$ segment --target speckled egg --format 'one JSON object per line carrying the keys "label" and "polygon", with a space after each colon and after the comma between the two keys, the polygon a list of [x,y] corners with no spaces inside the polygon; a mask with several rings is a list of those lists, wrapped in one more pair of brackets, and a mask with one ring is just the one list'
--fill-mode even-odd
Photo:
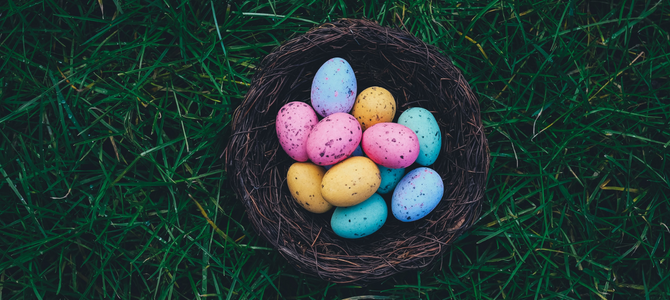
{"label": "speckled egg", "polygon": [[368,158],[359,156],[355,156],[347,159],[342,162],[337,164],[327,171],[323,178],[321,185],[321,194],[326,201],[335,206],[342,207],[349,207],[360,203],[367,199],[375,193],[379,187],[381,180],[378,167],[373,161]]}
{"label": "speckled egg", "polygon": [[403,125],[388,122],[386,123],[378,123],[367,129],[363,134],[362,142],[362,147],[367,156],[376,163],[385,167],[394,169],[405,168],[409,166],[415,161],[419,154],[419,142],[415,133],[410,129]]}
{"label": "speckled egg", "polygon": [[316,164],[322,166],[335,164],[345,159],[351,155],[361,141],[362,132],[358,123],[351,115],[344,113],[335,113],[321,120],[315,125],[307,138],[306,149],[309,159]]}
{"label": "speckled egg", "polygon": [[359,122],[363,131],[377,123],[388,122],[392,122],[395,116],[396,108],[395,100],[389,91],[381,87],[372,86],[359,93],[352,109],[351,113]]}
{"label": "speckled egg", "polygon": [[403,168],[397,169],[393,169],[378,165],[380,171],[381,177],[381,181],[380,186],[377,193],[381,194],[385,194],[391,192],[395,188],[398,183],[403,177],[405,169]]}
{"label": "speckled egg", "polygon": [[292,158],[297,161],[304,162],[308,160],[306,145],[307,138],[314,126],[319,122],[316,114],[310,105],[302,102],[294,101],[286,104],[280,108],[276,118],[276,131],[280,144],[286,153]]}
{"label": "speckled egg", "polygon": [[356,239],[368,236],[377,231],[384,225],[388,215],[387,206],[384,200],[380,195],[375,193],[368,199],[356,205],[348,207],[337,207],[334,212],[331,218],[331,226],[334,232],[341,237],[349,239]]}
{"label": "speckled egg", "polygon": [[328,211],[333,207],[331,204],[324,200],[321,194],[321,181],[326,172],[324,168],[308,162],[297,162],[292,164],[287,173],[287,184],[291,194],[296,201],[304,208],[309,211],[315,213],[323,213]]}
{"label": "speckled egg", "polygon": [[354,104],[357,91],[357,81],[353,70],[348,62],[341,58],[337,57],[329,60],[322,65],[314,76],[311,89],[311,102],[314,109],[318,114],[324,117],[340,112],[348,113]]}
{"label": "speckled egg", "polygon": [[415,107],[406,110],[401,114],[398,120],[398,124],[404,125],[414,131],[419,141],[420,147],[420,153],[416,160],[417,163],[423,166],[428,166],[433,164],[436,160],[440,152],[442,141],[441,130],[435,118],[431,112],[424,108],[419,107]]}
{"label": "speckled egg", "polygon": [[415,221],[424,217],[434,209],[442,199],[444,192],[444,184],[439,174],[430,168],[420,167],[409,172],[403,177],[396,187],[392,197],[392,212],[395,218],[404,222],[410,222]]}

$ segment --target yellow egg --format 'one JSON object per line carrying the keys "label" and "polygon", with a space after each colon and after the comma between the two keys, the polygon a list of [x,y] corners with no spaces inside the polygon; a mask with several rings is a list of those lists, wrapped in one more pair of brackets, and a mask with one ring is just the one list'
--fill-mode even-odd
{"label": "yellow egg", "polygon": [[287,183],[292,196],[299,204],[307,210],[314,213],[323,213],[329,211],[333,206],[323,199],[321,192],[321,183],[325,173],[325,169],[310,162],[296,162],[289,168],[287,176]]}
{"label": "yellow egg", "polygon": [[324,199],[334,206],[345,207],[356,205],[364,201],[373,195],[379,187],[381,182],[381,176],[378,167],[373,161],[368,158],[359,156],[353,156],[333,166],[323,177],[321,185],[321,193]]}
{"label": "yellow egg", "polygon": [[372,86],[362,91],[357,97],[353,107],[351,113],[359,122],[363,131],[375,124],[385,122],[392,122],[394,118],[396,110],[396,104],[395,100],[389,91],[381,87]]}

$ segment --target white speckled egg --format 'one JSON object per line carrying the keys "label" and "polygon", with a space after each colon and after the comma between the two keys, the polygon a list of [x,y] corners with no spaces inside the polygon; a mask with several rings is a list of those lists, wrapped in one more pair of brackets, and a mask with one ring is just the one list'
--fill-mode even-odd
{"label": "white speckled egg", "polygon": [[438,205],[442,198],[444,193],[444,184],[439,174],[430,168],[420,167],[409,172],[403,177],[396,187],[392,197],[392,212],[395,218],[403,222],[410,222],[415,221],[424,217],[428,214]]}
{"label": "white speckled egg", "polygon": [[416,160],[417,163],[423,166],[428,166],[433,164],[436,160],[439,154],[441,147],[442,139],[440,127],[432,113],[426,109],[419,107],[415,107],[406,110],[401,114],[398,120],[398,124],[404,125],[414,131],[419,141],[420,149],[420,153]]}
{"label": "white speckled egg", "polygon": [[336,57],[325,62],[319,69],[315,75],[312,83],[311,92],[311,102],[314,109],[319,115],[325,117],[338,112],[347,113],[352,109],[356,97],[357,89],[357,81],[353,70],[348,62],[342,58]]}
{"label": "white speckled egg", "polygon": [[381,228],[384,224],[388,216],[387,206],[384,200],[380,195],[375,193],[368,199],[356,205],[348,207],[337,207],[334,212],[331,218],[331,227],[336,234],[344,238],[351,239],[356,239],[368,236]]}
{"label": "white speckled egg", "polygon": [[280,144],[286,153],[292,158],[297,161],[304,162],[308,160],[306,148],[307,138],[312,129],[318,122],[317,116],[312,107],[305,103],[297,101],[293,101],[286,104],[280,108],[276,118],[276,131]]}
{"label": "white speckled egg", "polygon": [[344,160],[350,156],[360,142],[362,134],[359,122],[352,116],[345,113],[335,113],[321,120],[315,125],[307,138],[306,149],[309,159],[316,164],[321,166],[332,165]]}

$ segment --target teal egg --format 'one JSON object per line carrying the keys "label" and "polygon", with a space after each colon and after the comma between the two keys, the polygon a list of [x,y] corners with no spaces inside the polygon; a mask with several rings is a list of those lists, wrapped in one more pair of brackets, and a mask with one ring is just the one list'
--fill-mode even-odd
{"label": "teal egg", "polygon": [[368,199],[356,205],[348,207],[337,207],[334,212],[331,219],[331,226],[333,230],[338,236],[349,239],[356,239],[368,236],[380,229],[384,224],[388,216],[387,206],[384,200],[379,194],[375,193]]}
{"label": "teal egg", "polygon": [[398,183],[403,177],[405,169],[403,168],[397,169],[393,169],[385,167],[378,165],[381,177],[381,181],[379,189],[378,188],[377,193],[384,194],[391,192],[395,188]]}
{"label": "teal egg", "polygon": [[442,141],[442,136],[440,128],[435,118],[431,112],[426,109],[419,107],[415,107],[406,110],[401,114],[398,120],[398,123],[407,127],[414,131],[419,141],[420,147],[420,153],[416,160],[417,163],[423,166],[428,166],[433,164],[436,160],[440,152]]}

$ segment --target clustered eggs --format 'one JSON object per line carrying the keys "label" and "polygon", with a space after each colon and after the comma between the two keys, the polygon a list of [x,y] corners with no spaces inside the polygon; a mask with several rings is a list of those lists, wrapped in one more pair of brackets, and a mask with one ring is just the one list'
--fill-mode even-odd
{"label": "clustered eggs", "polygon": [[[325,62],[315,74],[311,89],[311,105],[298,101],[290,102],[281,107],[276,118],[276,132],[283,150],[296,162],[288,169],[287,184],[292,196],[299,205],[310,212],[320,214],[335,208],[331,218],[331,227],[334,233],[344,238],[355,239],[368,236],[381,228],[387,220],[388,206],[381,194],[392,194],[390,205],[393,216],[401,222],[416,221],[428,215],[441,201],[444,191],[444,185],[440,174],[428,167],[436,161],[441,147],[441,132],[436,120],[430,111],[417,107],[406,109],[398,118],[397,123],[393,123],[396,113],[396,103],[391,92],[381,87],[369,87],[357,94],[357,82],[353,69],[345,59],[335,57]],[[406,173],[405,169],[419,165]]]}

